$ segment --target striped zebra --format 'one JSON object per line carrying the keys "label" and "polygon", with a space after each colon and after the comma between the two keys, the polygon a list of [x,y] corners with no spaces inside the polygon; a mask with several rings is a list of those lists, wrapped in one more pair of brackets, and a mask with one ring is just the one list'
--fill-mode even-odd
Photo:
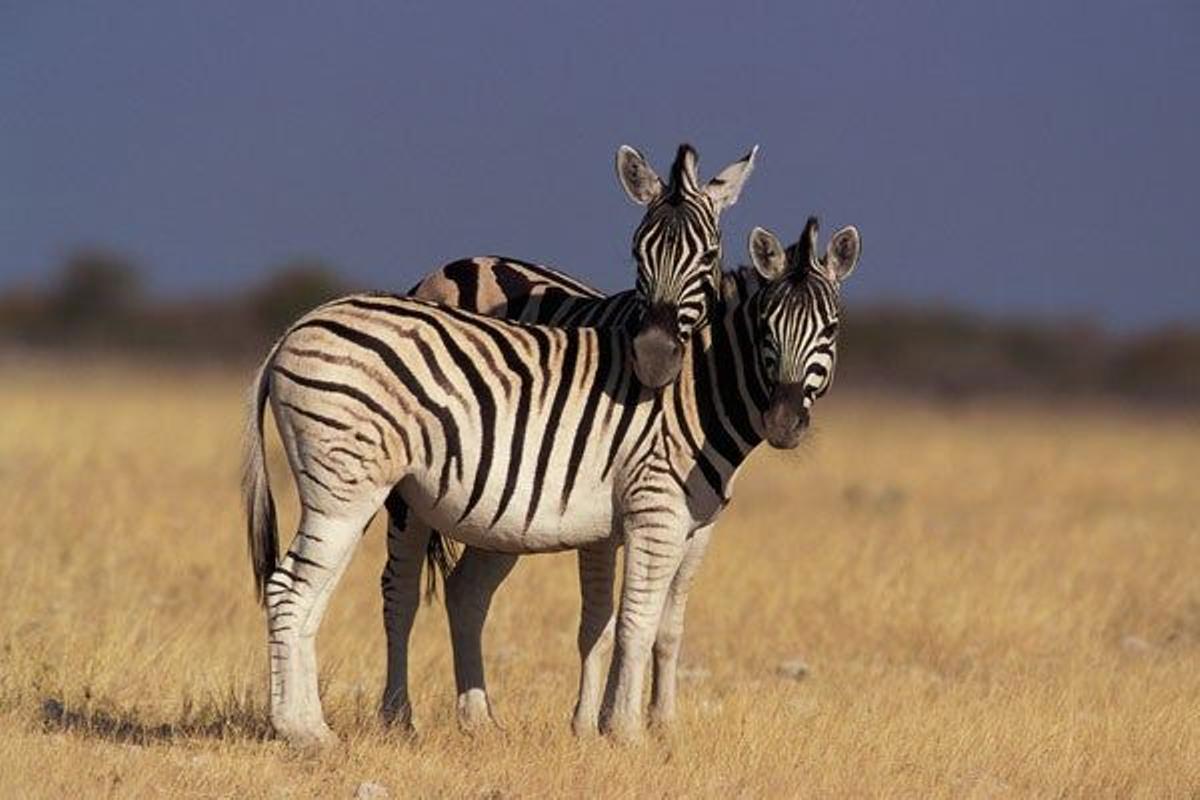
{"label": "striped zebra", "polygon": [[[858,251],[852,230],[835,237],[832,256],[819,263],[821,277],[785,281],[782,250],[769,234],[756,230],[756,242],[770,236],[777,252],[759,267],[776,269],[772,281],[722,315],[721,327],[762,325],[762,364],[737,375],[710,353],[710,345],[696,351],[680,381],[656,394],[632,379],[628,342],[619,330],[525,326],[388,295],[359,295],[331,302],[304,317],[277,343],[259,371],[247,450],[246,486],[251,552],[258,590],[268,609],[272,724],[289,741],[308,742],[330,739],[318,698],[314,639],[323,611],[366,525],[394,488],[408,514],[470,546],[509,555],[586,548],[610,554],[619,540],[627,546],[607,727],[622,736],[640,731],[642,678],[661,619],[673,618],[672,586],[687,583],[730,488],[716,469],[740,461],[714,426],[713,410],[736,416],[746,453],[764,433],[777,446],[795,445],[810,405],[832,374],[835,325],[824,324],[814,333],[798,319],[814,315],[817,283],[831,292],[820,308],[834,310],[836,278],[849,272],[841,256]],[[299,531],[282,561],[278,561],[273,507],[263,457],[262,415],[269,400],[302,498]],[[761,394],[760,420],[741,403],[746,392]],[[792,345],[804,341],[804,367],[796,367]],[[598,656],[591,680],[600,684]],[[750,345],[734,335],[728,346]],[[726,386],[729,376],[745,383]]]}
{"label": "striped zebra", "polygon": [[[656,723],[670,723],[675,713],[676,670],[686,598],[718,513],[729,498],[737,468],[764,436],[776,448],[794,447],[808,422],[808,409],[832,382],[836,348],[839,285],[856,265],[861,249],[858,232],[850,226],[835,234],[823,258],[815,259],[817,223],[811,219],[802,238],[785,252],[773,234],[756,228],[750,240],[754,269],[723,274],[716,326],[698,336],[692,358],[667,404],[676,417],[673,436],[688,454],[678,454],[677,474],[689,476],[685,498],[702,513],[690,513],[695,524],[670,584],[654,640],[651,715]],[[484,258],[450,264],[414,288],[417,296],[522,320],[598,326],[619,325],[637,303],[632,291],[605,297],[552,269],[500,259]],[[453,643],[460,721],[471,727],[491,720],[482,664],[482,628],[494,592],[515,564],[516,556],[468,547],[446,580],[446,601]],[[411,725],[406,676],[407,638],[419,600],[418,582],[422,552],[445,556],[440,536],[400,506],[389,524],[389,564],[383,576],[385,626],[388,636],[388,681],[383,704],[384,719]],[[572,723],[578,736],[596,732],[601,713],[604,663],[614,639],[613,586],[616,539],[579,549],[582,612],[578,640],[581,668],[578,698]]]}
{"label": "striped zebra", "polygon": [[[634,252],[637,263],[637,304],[626,309],[621,321],[634,332],[621,362],[646,386],[657,387],[677,374],[684,342],[697,325],[703,325],[707,298],[720,263],[719,213],[736,201],[753,168],[757,147],[703,185],[697,175],[696,151],[681,144],[667,182],[662,181],[640,152],[625,146],[617,151],[617,177],[631,200],[648,207],[634,235]],[[311,641],[329,594],[307,592],[305,570],[318,568],[295,559],[307,558],[294,547],[277,583],[289,582],[290,594],[279,587],[268,591],[264,583],[276,566],[277,550],[263,531],[274,530],[275,518],[258,446],[247,449],[245,485],[250,511],[250,540],[260,591],[270,601],[272,619],[293,620],[271,623],[272,718],[278,717],[278,730],[297,739],[328,737],[316,695]],[[552,377],[544,371],[569,353],[558,350],[558,337],[548,332],[533,339],[540,349],[502,347],[505,367],[517,373],[522,392],[534,383],[534,370],[520,361],[536,355],[542,387]],[[521,437],[529,432],[522,426],[507,433],[514,439],[507,467],[519,476]],[[450,460],[461,480],[463,466],[460,440],[442,439]],[[480,461],[470,503],[478,503],[492,460]],[[390,517],[403,519],[409,510],[398,490],[389,502]],[[305,464],[295,478],[320,487],[319,469]],[[439,405],[437,422],[446,434],[457,429],[445,405]],[[555,403],[564,402],[585,387],[560,384]],[[385,407],[369,395],[351,398],[372,413]],[[627,398],[635,397],[636,389],[630,378],[612,386]],[[270,391],[263,379],[275,376],[274,366],[260,376],[259,392]],[[325,455],[352,459],[353,446]],[[509,478],[501,504],[510,502],[515,491]],[[321,415],[306,417],[298,407],[287,410],[313,424]],[[431,354],[430,345],[418,338],[421,358]],[[537,468],[544,474],[547,448],[543,445]],[[332,587],[340,573],[331,567],[325,571]],[[304,452],[288,452],[295,470]],[[633,417],[622,414],[622,432],[627,433]],[[320,508],[311,503],[304,513],[319,518]],[[423,427],[421,446],[433,447]],[[302,528],[297,541],[303,543],[311,532]],[[366,424],[365,410],[359,409],[358,425]],[[431,374],[435,381],[442,375],[435,362]],[[262,415],[264,393],[260,393],[257,414]],[[428,395],[415,395],[412,402],[420,405]],[[387,446],[384,434],[378,432],[378,446]],[[252,429],[262,436],[261,419]],[[294,619],[305,619],[305,625],[293,625]],[[432,450],[426,450],[426,461],[432,461]],[[270,363],[281,350],[273,350]],[[515,411],[528,410],[519,403]]]}
{"label": "striped zebra", "polygon": [[555,270],[510,258],[486,257],[456,261],[427,276],[408,294],[479,313],[542,324],[575,327],[614,327],[627,324],[634,333],[634,367],[639,380],[648,388],[661,388],[677,376],[686,344],[693,330],[706,324],[708,302],[721,274],[720,212],[735,204],[756,163],[757,145],[702,186],[699,180],[696,150],[687,144],[680,144],[666,184],[661,180],[640,152],[625,144],[616,154],[617,177],[630,200],[647,208],[633,236],[632,253],[636,268],[636,291],[621,293],[597,306],[574,302],[581,297],[603,300],[601,293]]}
{"label": "striped zebra", "polygon": [[[477,727],[493,720],[485,689],[481,643],[482,629],[493,592],[516,564],[516,557],[467,547],[456,560],[451,557],[450,545],[418,516],[411,514],[399,491],[388,497],[388,559],[381,577],[384,625],[387,641],[387,678],[380,709],[383,723],[412,730],[412,711],[408,688],[408,641],[420,602],[419,581],[424,561],[429,560],[429,593],[433,590],[438,569],[443,573],[454,654],[459,718],[464,727]],[[623,330],[637,320],[644,304],[635,289],[608,296],[552,268],[509,258],[489,256],[455,261],[430,274],[408,293],[412,297],[512,321],[561,327]],[[611,548],[604,544],[579,550],[580,579],[585,586],[601,588],[611,597],[612,565],[607,557]],[[586,659],[596,642],[581,629],[579,644],[584,661],[598,670],[600,661],[607,658],[607,649]],[[596,730],[596,714],[577,709],[574,725],[577,735]]]}
{"label": "striped zebra", "polygon": [[[736,202],[755,165],[757,146],[702,185],[699,177],[696,150],[686,143],[680,145],[665,183],[637,150],[626,145],[617,149],[616,170],[621,186],[632,201],[647,208],[633,238],[632,255],[636,265],[636,290],[606,310],[588,313],[589,321],[575,315],[581,309],[569,302],[580,295],[599,297],[598,293],[564,275],[512,259],[493,259],[513,266],[511,270],[476,269],[469,259],[438,270],[420,284],[434,301],[450,296],[463,301],[451,304],[482,313],[549,324],[575,326],[628,324],[633,332],[632,365],[640,383],[650,388],[662,388],[677,376],[691,332],[706,324],[709,302],[721,272],[721,240],[718,222],[721,212]],[[530,299],[536,305],[531,311],[515,306],[497,314],[495,309],[473,306],[465,301],[490,298]],[[561,301],[568,301],[561,310],[553,307]]]}
{"label": "striped zebra", "polygon": [[636,322],[632,353],[632,365],[639,380],[648,388],[661,388],[675,379],[683,362],[684,348],[693,331],[703,327],[721,271],[721,240],[718,224],[720,212],[736,202],[747,178],[753,170],[757,147],[702,185],[699,178],[696,152],[689,144],[680,145],[666,184],[662,181],[638,151],[625,145],[617,151],[616,168],[622,186],[631,200],[647,209],[633,237],[632,254],[637,266],[636,294],[642,306]]}

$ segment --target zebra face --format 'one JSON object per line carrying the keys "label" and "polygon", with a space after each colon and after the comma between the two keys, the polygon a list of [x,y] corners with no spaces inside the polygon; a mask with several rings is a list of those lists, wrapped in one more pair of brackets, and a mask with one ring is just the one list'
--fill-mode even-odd
{"label": "zebra face", "polygon": [[721,246],[718,222],[720,212],[735,203],[753,167],[757,147],[702,186],[697,175],[697,157],[694,149],[684,143],[679,149],[667,184],[661,180],[638,151],[625,145],[617,152],[617,172],[622,185],[631,200],[648,208],[633,238],[633,257],[637,266],[636,291],[644,311],[634,324],[633,355],[635,373],[643,385],[656,390],[674,381],[681,368],[685,346],[694,331],[706,325],[710,306],[721,275]]}
{"label": "zebra face", "polygon": [[756,227],[750,237],[751,259],[764,282],[758,311],[760,367],[772,391],[763,422],[766,438],[773,447],[787,450],[796,446],[809,423],[811,407],[832,383],[836,360],[840,284],[853,271],[861,251],[861,238],[853,225],[842,229],[833,236],[823,257],[816,258],[818,222],[811,217],[800,240],[785,251],[773,233]]}

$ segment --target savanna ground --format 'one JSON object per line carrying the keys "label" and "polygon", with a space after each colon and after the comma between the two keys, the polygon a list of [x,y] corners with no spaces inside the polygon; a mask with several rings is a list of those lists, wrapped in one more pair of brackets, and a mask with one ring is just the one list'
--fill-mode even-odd
{"label": "savanna ground", "polygon": [[[815,435],[795,454],[758,453],[746,468],[692,593],[684,645],[678,728],[632,748],[571,738],[568,722],[576,683],[574,558],[568,555],[527,558],[498,595],[486,641],[490,681],[504,732],[469,736],[457,730],[443,609],[426,607],[413,634],[414,699],[420,735],[416,742],[382,732],[374,718],[384,660],[378,581],[384,553],[380,525],[375,523],[332,603],[319,643],[326,713],[344,743],[316,757],[297,754],[269,738],[266,723],[264,621],[252,598],[236,477],[245,375],[3,363],[0,375],[0,794],[7,796],[351,797],[364,780],[380,784],[394,797],[701,796],[1196,797],[1200,784],[1200,417],[1039,401],[945,407],[834,391],[817,409]],[[295,518],[294,496],[276,447],[272,473],[287,527]]]}

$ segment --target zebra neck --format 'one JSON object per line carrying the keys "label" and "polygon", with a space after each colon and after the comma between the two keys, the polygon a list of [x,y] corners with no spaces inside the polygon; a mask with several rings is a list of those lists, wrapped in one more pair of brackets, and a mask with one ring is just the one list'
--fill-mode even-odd
{"label": "zebra neck", "polygon": [[720,472],[716,462],[727,463],[730,476],[764,438],[763,417],[769,401],[769,393],[759,360],[758,328],[755,322],[757,285],[746,280],[743,272],[726,273],[720,300],[711,323],[694,340],[688,380],[681,383],[685,402],[693,412],[694,426],[703,440],[702,450],[711,451],[720,458],[713,459],[713,472]]}

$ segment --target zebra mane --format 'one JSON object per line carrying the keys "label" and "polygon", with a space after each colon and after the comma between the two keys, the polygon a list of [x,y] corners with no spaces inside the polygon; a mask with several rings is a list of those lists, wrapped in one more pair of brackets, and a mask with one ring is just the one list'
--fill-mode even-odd
{"label": "zebra mane", "polygon": [[787,263],[789,268],[787,274],[792,283],[798,285],[803,284],[811,274],[818,271],[813,268],[821,261],[817,251],[819,222],[815,216],[810,216],[807,221],[803,232],[798,240],[786,249]]}
{"label": "zebra mane", "polygon": [[699,191],[697,169],[697,154],[694,148],[689,144],[683,143],[679,147],[670,171],[668,187],[665,198],[666,202],[671,205],[678,205],[684,198],[685,194],[693,194]]}
{"label": "zebra mane", "polygon": [[[754,267],[742,264],[732,270],[722,271],[720,280],[719,299],[722,305],[736,304],[750,300],[758,291],[766,286],[766,282]],[[836,285],[828,280],[819,270],[811,267],[804,269],[790,269],[784,279],[790,282],[792,286],[799,287],[816,282],[836,294]],[[806,243],[807,236],[787,248],[789,263],[813,263],[808,261],[792,262],[793,255],[798,258],[804,253],[812,252],[811,245]]]}
{"label": "zebra mane", "polygon": [[721,272],[720,284],[720,299],[725,303],[729,303],[747,299],[764,284],[761,277],[753,267],[746,265],[740,265],[734,269]]}

